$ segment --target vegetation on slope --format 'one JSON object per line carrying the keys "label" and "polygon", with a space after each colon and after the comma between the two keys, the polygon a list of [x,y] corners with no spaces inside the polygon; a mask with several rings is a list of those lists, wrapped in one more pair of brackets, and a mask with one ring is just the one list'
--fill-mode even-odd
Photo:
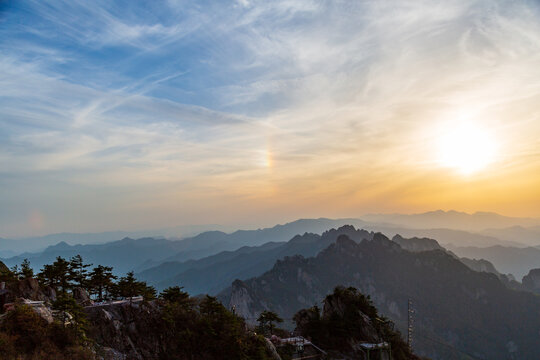
{"label": "vegetation on slope", "polygon": [[336,287],[332,294],[327,295],[324,301],[324,306],[322,312],[317,306],[301,310],[293,317],[297,325],[296,332],[302,335],[329,352],[339,354],[340,359],[342,354],[354,354],[360,356],[363,354],[355,354],[359,352],[358,344],[365,342],[370,343],[378,343],[385,342],[389,343],[395,360],[401,360],[420,359],[412,353],[407,344],[402,338],[400,332],[394,329],[393,323],[386,318],[380,315],[372,303],[370,298],[363,295],[355,288]]}
{"label": "vegetation on slope", "polygon": [[[244,320],[229,311],[213,297],[195,298],[191,297],[179,287],[168,288],[157,297],[154,289],[139,281],[130,272],[115,283],[112,269],[98,266],[89,272],[81,257],[77,256],[68,261],[59,257],[54,263],[45,265],[38,275],[39,283],[35,280],[27,262],[10,270],[3,267],[1,274],[3,281],[7,281],[8,294],[10,301],[23,297],[46,302],[39,310],[17,301],[14,309],[0,316],[0,359],[12,360],[57,359],[87,360],[108,358],[108,356],[144,359],[202,359],[270,359],[271,354],[263,337],[247,332]],[[82,303],[88,304],[87,291],[97,300],[128,298],[143,294],[145,301],[135,302],[107,303],[101,306],[88,306],[83,309]],[[53,319],[40,312],[51,314],[51,309],[57,310]]]}
{"label": "vegetation on slope", "polygon": [[35,360],[40,359],[71,360],[89,360],[94,359],[94,355],[89,346],[89,342],[79,333],[77,326],[63,326],[58,320],[50,324],[28,306],[24,305],[15,306],[15,310],[11,311],[0,320],[0,358],[6,360]]}

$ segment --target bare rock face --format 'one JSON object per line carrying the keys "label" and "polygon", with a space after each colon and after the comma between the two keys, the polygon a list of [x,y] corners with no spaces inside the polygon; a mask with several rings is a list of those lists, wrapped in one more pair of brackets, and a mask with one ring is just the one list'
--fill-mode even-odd
{"label": "bare rock face", "polygon": [[10,270],[9,269],[4,263],[0,261],[0,273],[6,273]]}
{"label": "bare rock face", "polygon": [[278,353],[274,345],[269,339],[265,338],[265,344],[273,360],[282,360],[282,359]]}
{"label": "bare rock face", "polygon": [[51,324],[54,320],[53,314],[51,308],[50,308],[43,304],[42,303],[38,304],[32,304],[28,302],[23,302],[25,303],[29,306],[30,306],[32,310],[36,313],[42,318],[47,321],[47,323]]}
{"label": "bare rock face", "polygon": [[139,360],[156,358],[156,354],[160,354],[160,341],[153,336],[157,333],[156,329],[163,325],[159,317],[159,311],[156,304],[152,303],[126,303],[113,305],[89,307],[85,308],[88,320],[90,324],[89,336],[94,339],[105,349],[110,348],[115,350],[108,351],[107,357],[102,357],[105,359],[128,359]]}
{"label": "bare rock face", "polygon": [[52,303],[52,302],[56,301],[57,296],[56,295],[56,291],[51,287],[47,286],[47,287],[42,288],[42,290],[44,297],[48,299],[48,301]]}
{"label": "bare rock face", "polygon": [[524,287],[528,290],[536,293],[540,293],[540,269],[531,269],[527,275],[523,277],[522,281],[523,287]]}
{"label": "bare rock face", "polygon": [[85,289],[81,288],[77,288],[73,289],[73,296],[77,303],[81,305],[82,306],[89,306],[94,304],[93,300],[91,300],[88,294]]}
{"label": "bare rock face", "polygon": [[127,356],[124,354],[114,349],[107,347],[103,347],[99,349],[98,348],[97,354],[96,354],[99,360],[127,360]]}
{"label": "bare rock face", "polygon": [[492,273],[498,276],[502,275],[497,271],[492,263],[484,259],[471,259],[467,258],[463,257],[465,258],[460,258],[461,263],[462,262],[470,268],[478,272],[483,272]]}
{"label": "bare rock face", "polygon": [[229,303],[229,307],[234,309],[235,313],[240,316],[244,318],[249,323],[253,323],[258,316],[260,311],[257,311],[256,301],[252,298],[245,284],[239,280],[233,281]]}
{"label": "bare rock face", "polygon": [[27,278],[14,283],[10,284],[9,288],[9,292],[8,301],[14,301],[18,298],[22,298],[35,301],[43,301],[53,303],[56,299],[56,294],[55,290],[49,287],[41,288],[37,280],[33,278]]}

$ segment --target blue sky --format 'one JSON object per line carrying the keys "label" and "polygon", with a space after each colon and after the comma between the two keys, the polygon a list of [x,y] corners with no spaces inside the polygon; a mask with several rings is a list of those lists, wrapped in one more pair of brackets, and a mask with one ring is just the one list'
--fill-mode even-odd
{"label": "blue sky", "polygon": [[[492,210],[538,217],[537,176],[525,183],[509,180],[532,172],[538,165],[540,34],[538,1],[296,1],[169,1],[3,1],[0,7],[0,238],[63,231],[92,231],[147,228],[200,223],[266,224],[306,216],[356,216],[366,212],[421,211],[440,207],[467,210]],[[446,126],[461,116],[475,116],[480,127],[494,132],[501,150],[490,171],[465,180],[439,167],[430,147]],[[504,192],[527,188],[532,190],[515,198],[470,197],[472,192],[496,181],[505,182]],[[430,184],[431,199],[425,187],[426,178]]]}

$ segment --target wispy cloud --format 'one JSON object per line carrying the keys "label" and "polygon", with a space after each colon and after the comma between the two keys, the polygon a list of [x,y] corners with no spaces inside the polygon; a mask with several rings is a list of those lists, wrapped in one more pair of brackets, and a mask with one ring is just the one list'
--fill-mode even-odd
{"label": "wispy cloud", "polygon": [[[252,1],[221,2],[160,1],[141,7],[128,2],[30,1],[16,4],[3,14],[0,47],[0,186],[12,191],[0,193],[0,201],[11,206],[18,215],[0,215],[0,225],[8,236],[24,231],[26,221],[39,209],[45,222],[41,231],[55,231],[75,217],[66,212],[71,200],[60,194],[66,188],[91,219],[71,229],[118,228],[140,221],[149,226],[181,221],[194,223],[204,211],[219,221],[254,221],[259,217],[299,216],[315,202],[329,203],[329,216],[340,215],[364,207],[423,209],[437,204],[411,203],[411,196],[422,191],[415,185],[432,179],[450,195],[459,191],[459,182],[446,183],[435,165],[431,154],[437,135],[463,114],[475,114],[475,121],[497,133],[502,150],[490,181],[528,174],[539,164],[538,146],[540,85],[540,10],[534,2],[497,0],[451,1]],[[529,212],[540,213],[537,199],[527,200],[519,198]],[[97,206],[87,204],[88,196],[112,210],[100,216]],[[480,195],[469,206],[490,205]],[[155,219],[147,221],[143,209],[156,212]],[[133,218],[114,215],[116,210],[133,214]],[[343,212],[339,210],[339,202],[346,202]],[[236,211],[222,211],[229,205]]]}

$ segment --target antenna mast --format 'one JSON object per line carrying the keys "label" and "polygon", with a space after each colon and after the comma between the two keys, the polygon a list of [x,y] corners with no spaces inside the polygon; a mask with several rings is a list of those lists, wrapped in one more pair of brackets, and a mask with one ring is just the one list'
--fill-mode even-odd
{"label": "antenna mast", "polygon": [[409,297],[408,302],[408,318],[407,339],[407,343],[410,351],[412,351],[413,331],[413,326],[414,320],[413,318],[414,310],[412,306],[412,301]]}

